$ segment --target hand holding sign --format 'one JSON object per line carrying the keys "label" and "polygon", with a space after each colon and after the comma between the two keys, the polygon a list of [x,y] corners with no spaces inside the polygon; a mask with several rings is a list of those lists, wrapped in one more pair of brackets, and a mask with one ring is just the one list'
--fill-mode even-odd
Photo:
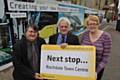
{"label": "hand holding sign", "polygon": [[60,46],[63,50],[66,46],[67,47],[68,44],[67,43],[64,43],[60,44]]}

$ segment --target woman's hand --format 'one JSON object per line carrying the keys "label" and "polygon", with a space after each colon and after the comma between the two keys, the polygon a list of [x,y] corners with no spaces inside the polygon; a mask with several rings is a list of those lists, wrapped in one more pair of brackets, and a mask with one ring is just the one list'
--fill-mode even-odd
{"label": "woman's hand", "polygon": [[97,73],[96,71],[95,76],[96,80],[97,80]]}

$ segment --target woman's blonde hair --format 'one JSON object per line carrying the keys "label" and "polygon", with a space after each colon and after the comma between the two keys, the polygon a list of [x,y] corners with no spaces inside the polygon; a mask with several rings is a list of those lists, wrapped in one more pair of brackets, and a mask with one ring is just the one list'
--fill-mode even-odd
{"label": "woman's blonde hair", "polygon": [[95,15],[89,15],[86,20],[86,25],[88,25],[89,21],[93,21],[97,22],[98,25],[100,22],[99,17]]}

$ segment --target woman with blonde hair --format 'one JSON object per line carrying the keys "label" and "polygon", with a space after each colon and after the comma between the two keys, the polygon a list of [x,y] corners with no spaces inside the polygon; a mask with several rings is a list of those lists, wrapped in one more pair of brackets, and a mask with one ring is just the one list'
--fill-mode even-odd
{"label": "woman with blonde hair", "polygon": [[87,30],[85,33],[84,32],[81,38],[81,45],[88,45],[95,46],[96,48],[96,76],[97,80],[101,80],[101,78],[103,74],[105,67],[108,61],[109,55],[110,57],[112,42],[111,37],[108,33],[103,31],[99,29],[100,21],[98,16],[94,15],[89,15],[87,19],[86,18]]}

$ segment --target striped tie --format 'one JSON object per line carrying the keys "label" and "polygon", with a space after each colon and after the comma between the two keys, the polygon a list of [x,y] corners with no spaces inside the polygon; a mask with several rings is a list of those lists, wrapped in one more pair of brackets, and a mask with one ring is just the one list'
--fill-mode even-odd
{"label": "striped tie", "polygon": [[65,37],[66,36],[62,35],[61,43],[65,43]]}
{"label": "striped tie", "polygon": [[34,71],[38,71],[38,57],[37,52],[35,48],[35,44],[32,44],[32,64]]}

